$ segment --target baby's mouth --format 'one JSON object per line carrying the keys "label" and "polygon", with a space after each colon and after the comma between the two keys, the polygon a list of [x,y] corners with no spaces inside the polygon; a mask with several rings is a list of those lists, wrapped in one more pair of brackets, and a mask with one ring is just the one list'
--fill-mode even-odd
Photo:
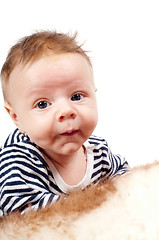
{"label": "baby's mouth", "polygon": [[78,133],[80,131],[78,130],[71,130],[67,131],[59,135],[66,136],[72,136]]}

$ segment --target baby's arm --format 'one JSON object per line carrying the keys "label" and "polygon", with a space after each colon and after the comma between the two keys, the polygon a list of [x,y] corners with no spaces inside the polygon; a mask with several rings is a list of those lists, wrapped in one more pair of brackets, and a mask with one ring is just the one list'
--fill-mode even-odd
{"label": "baby's arm", "polygon": [[[2,216],[14,211],[19,211],[22,213],[23,213],[31,209],[32,209],[36,210],[40,208],[44,208],[45,206],[57,201],[60,197],[61,196],[48,192],[35,192],[34,188],[32,191],[32,193],[30,193],[30,189],[25,188],[26,193],[25,194],[19,195],[19,191],[17,194],[15,192],[9,194],[9,191],[7,194],[5,190],[2,190],[1,194],[2,198],[0,200],[0,216]],[[28,194],[27,192],[28,190]]]}
{"label": "baby's arm", "polygon": [[[50,204],[58,200],[60,196],[60,191],[54,184],[50,179],[51,178],[47,170],[40,162],[35,159],[30,160],[30,156],[28,153],[24,153],[24,148],[23,152],[20,146],[14,147],[14,149],[10,146],[0,151],[0,216],[5,215],[9,213],[17,210],[21,212],[25,212],[26,210],[31,208],[33,209],[37,209],[41,207],[45,207],[48,204]],[[12,155],[9,154],[10,151]]]}
{"label": "baby's arm", "polygon": [[116,155],[112,154],[112,153],[109,147],[108,148],[108,156],[110,164],[109,178],[115,177],[115,176],[119,175],[123,175],[125,173],[130,171],[130,168],[127,161],[126,162],[125,158],[119,155]]}
{"label": "baby's arm", "polygon": [[97,140],[101,143],[96,145],[96,149],[94,150],[95,154],[95,159],[94,172],[93,174],[99,179],[102,177],[110,178],[114,177],[118,175],[121,175],[131,170],[130,169],[130,168],[127,161],[122,157],[119,155],[114,155],[111,151],[105,139],[99,139]]}

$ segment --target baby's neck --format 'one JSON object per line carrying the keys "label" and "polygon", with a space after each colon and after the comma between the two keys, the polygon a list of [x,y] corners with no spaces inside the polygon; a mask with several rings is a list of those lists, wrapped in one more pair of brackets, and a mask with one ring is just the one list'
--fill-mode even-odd
{"label": "baby's neck", "polygon": [[84,177],[86,172],[87,165],[85,152],[83,147],[82,146],[79,150],[71,155],[63,157],[62,156],[63,161],[58,162],[54,160],[50,159],[49,159],[53,164],[64,181],[67,184],[71,186],[77,185]]}

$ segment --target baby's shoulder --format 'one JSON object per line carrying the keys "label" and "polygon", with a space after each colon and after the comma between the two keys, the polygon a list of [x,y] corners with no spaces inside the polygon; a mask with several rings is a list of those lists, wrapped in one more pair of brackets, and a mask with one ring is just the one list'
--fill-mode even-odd
{"label": "baby's shoulder", "polygon": [[104,138],[95,136],[96,135],[91,135],[87,141],[86,146],[87,149],[92,149],[94,153],[95,152],[99,152],[103,151],[101,152],[105,151],[108,152],[109,150],[108,144],[106,140]]}
{"label": "baby's shoulder", "polygon": [[17,129],[15,129],[7,138],[6,140],[0,149],[0,161],[3,161],[9,159],[10,161],[12,160],[14,161],[16,157],[20,160],[25,159],[30,160],[28,161],[33,161],[33,159],[42,161],[43,162],[44,162],[42,154],[40,150],[36,144],[31,141],[27,135],[23,134]]}
{"label": "baby's shoulder", "polygon": [[96,136],[97,135],[91,135],[88,140],[89,144],[95,145],[96,146],[103,145],[108,146],[107,142],[104,138]]}
{"label": "baby's shoulder", "polygon": [[1,145],[0,151],[0,155],[2,155],[7,152],[8,153],[15,153],[15,154],[20,151],[22,153],[32,155],[36,155],[41,154],[41,153],[40,149],[36,146],[36,144],[31,141],[29,137],[25,134],[22,134],[17,127],[13,132],[9,134],[9,135],[2,146]]}
{"label": "baby's shoulder", "polygon": [[2,149],[7,148],[5,147],[16,145],[22,142],[25,142],[29,140],[28,137],[21,133],[17,127],[13,132],[10,133],[4,143],[1,148]]}

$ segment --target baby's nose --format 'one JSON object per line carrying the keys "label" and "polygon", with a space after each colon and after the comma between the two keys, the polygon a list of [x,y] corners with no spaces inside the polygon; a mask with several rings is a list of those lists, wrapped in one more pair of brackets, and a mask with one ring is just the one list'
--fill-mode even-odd
{"label": "baby's nose", "polygon": [[70,106],[68,104],[67,106],[65,105],[57,115],[58,121],[61,122],[68,119],[75,119],[77,115],[76,111]]}
{"label": "baby's nose", "polygon": [[68,114],[61,114],[61,116],[57,119],[61,122],[67,119],[75,119],[76,118],[76,114],[75,113],[72,113]]}

